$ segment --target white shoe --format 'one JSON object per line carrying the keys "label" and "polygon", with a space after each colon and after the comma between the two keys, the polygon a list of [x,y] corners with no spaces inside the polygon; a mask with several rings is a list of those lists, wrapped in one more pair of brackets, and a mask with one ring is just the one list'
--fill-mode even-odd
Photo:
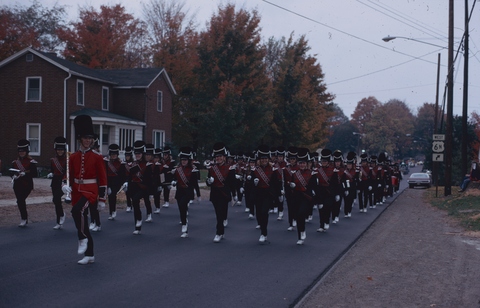
{"label": "white shoe", "polygon": [[144,221],[147,222],[152,222],[153,221],[152,218],[152,214],[148,214],[147,217],[148,218]]}
{"label": "white shoe", "polygon": [[245,212],[248,213],[250,212],[250,209],[249,208],[245,208]]}
{"label": "white shoe", "polygon": [[274,211],[275,210],[271,209],[270,208],[269,213],[273,213]]}
{"label": "white shoe", "polygon": [[25,227],[27,224],[28,223],[27,220],[21,220],[20,224],[17,226],[21,227]]}
{"label": "white shoe", "polygon": [[183,233],[187,233],[188,225],[182,225],[181,233],[182,232]]}
{"label": "white shoe", "polygon": [[141,233],[141,231],[140,230],[136,230],[132,233],[135,235],[140,235]]}
{"label": "white shoe", "polygon": [[254,228],[259,229],[261,228],[260,225],[258,225]]}
{"label": "white shoe", "polygon": [[304,231],[305,232],[301,232],[300,235],[301,240],[305,240],[306,238],[306,232]]}
{"label": "white shoe", "polygon": [[287,229],[287,231],[293,231],[294,228],[291,226],[290,225]]}
{"label": "white shoe", "polygon": [[248,218],[252,220],[254,219],[254,215],[253,214],[249,214],[249,217]]}
{"label": "white shoe", "polygon": [[337,222],[334,218],[332,221],[333,224],[336,224]]}
{"label": "white shoe", "polygon": [[223,223],[224,227],[227,227],[228,223],[228,220],[224,220]]}
{"label": "white shoe", "polygon": [[259,239],[259,242],[262,244],[266,242],[267,238],[267,236],[261,235]]}
{"label": "white shoe", "polygon": [[92,230],[95,226],[96,228],[96,224],[94,223],[90,223],[89,228],[89,230]]}
{"label": "white shoe", "polygon": [[351,213],[348,213],[347,216],[348,217],[350,218],[351,217]]}
{"label": "white shoe", "polygon": [[212,240],[216,243],[220,242],[220,240],[221,240],[223,236],[221,235],[215,235],[214,239]]}
{"label": "white shoe", "polygon": [[278,209],[276,206],[273,211],[274,213],[278,213]]}
{"label": "white shoe", "polygon": [[364,213],[368,212],[367,211],[367,208],[364,208]]}
{"label": "white shoe", "polygon": [[139,220],[137,221],[135,226],[137,227],[141,227],[142,225],[142,220]]}
{"label": "white shoe", "polygon": [[52,228],[55,230],[59,230],[63,228],[63,225],[59,224],[57,224]]}
{"label": "white shoe", "polygon": [[298,226],[297,225],[297,224],[296,220],[293,220],[292,225],[294,227]]}
{"label": "white shoe", "polygon": [[108,220],[112,221],[113,220],[114,220],[113,216],[110,215],[108,218]]}
{"label": "white shoe", "polygon": [[95,259],[94,256],[85,256],[85,257],[78,261],[77,263],[81,265],[85,265],[87,264],[94,263]]}
{"label": "white shoe", "polygon": [[163,205],[163,207],[168,208],[169,206],[169,202],[165,202]]}
{"label": "white shoe", "polygon": [[377,208],[376,207],[376,205],[373,205],[373,209]]}
{"label": "white shoe", "polygon": [[78,243],[78,254],[83,254],[87,250],[88,238],[84,238],[86,239],[79,240]]}
{"label": "white shoe", "polygon": [[301,240],[301,239],[297,241],[296,244],[299,245],[303,245],[304,244],[304,240]]}
{"label": "white shoe", "polygon": [[186,233],[183,233],[181,234],[181,238],[187,238],[188,237],[188,233],[184,232]]}
{"label": "white shoe", "polygon": [[364,212],[364,209],[360,209],[360,212]]}
{"label": "white shoe", "polygon": [[64,224],[66,217],[64,212],[64,215],[60,217],[59,224],[62,225]]}
{"label": "white shoe", "polygon": [[101,231],[101,226],[96,226],[90,231],[97,232]]}
{"label": "white shoe", "polygon": [[242,201],[237,201],[236,204],[237,206],[241,206],[242,205]]}
{"label": "white shoe", "polygon": [[156,214],[160,214],[160,208],[156,208],[153,213]]}
{"label": "white shoe", "polygon": [[308,216],[308,220],[307,218],[308,222],[311,222],[313,220],[313,216],[312,215]]}
{"label": "white shoe", "polygon": [[328,230],[329,228],[329,224],[325,224],[324,227],[325,230]]}
{"label": "white shoe", "polygon": [[318,207],[319,206],[315,205],[313,207],[314,210],[318,209]]}
{"label": "white shoe", "polygon": [[283,220],[283,214],[284,216],[283,212],[279,212],[278,215],[279,213],[277,220],[280,220],[278,221]]}
{"label": "white shoe", "polygon": [[126,212],[132,212],[132,207],[127,207],[126,210]]}
{"label": "white shoe", "polygon": [[339,216],[335,217],[335,222],[337,222],[338,224],[339,220],[339,217],[337,217]]}
{"label": "white shoe", "polygon": [[324,232],[327,231],[323,228],[319,228],[315,231],[320,232]]}
{"label": "white shoe", "polygon": [[115,210],[114,213],[113,211],[111,216],[114,220],[115,219],[117,215]]}

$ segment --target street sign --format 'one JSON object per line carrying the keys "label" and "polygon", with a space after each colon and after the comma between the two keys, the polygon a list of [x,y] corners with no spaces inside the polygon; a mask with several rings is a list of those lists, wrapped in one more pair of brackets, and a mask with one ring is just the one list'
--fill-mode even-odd
{"label": "street sign", "polygon": [[443,162],[444,160],[444,154],[442,153],[434,153],[433,156],[432,161],[435,162]]}
{"label": "street sign", "polygon": [[445,139],[445,134],[434,134],[433,137],[433,141],[444,141]]}
{"label": "street sign", "polygon": [[442,141],[434,141],[432,145],[432,151],[436,153],[440,153],[444,151],[444,142]]}

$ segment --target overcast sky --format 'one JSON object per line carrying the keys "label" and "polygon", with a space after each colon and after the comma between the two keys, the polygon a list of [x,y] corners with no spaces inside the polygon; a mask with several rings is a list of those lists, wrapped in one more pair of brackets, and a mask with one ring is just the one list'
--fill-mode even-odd
{"label": "overcast sky", "polygon": [[[305,33],[311,48],[310,53],[315,55],[323,70],[328,91],[336,96],[334,102],[342,108],[346,116],[350,117],[359,101],[363,98],[374,95],[382,104],[391,99],[398,99],[405,102],[415,115],[418,108],[426,102],[435,103],[438,52],[441,54],[440,85],[440,106],[442,106],[444,89],[447,75],[447,50],[448,40],[448,0],[241,0],[224,1],[220,0],[183,0],[191,14],[196,13],[196,20],[202,30],[219,4],[234,3],[239,7],[250,9],[256,8],[261,16],[261,33],[265,40],[272,36],[276,38],[287,37],[293,32],[296,38]],[[469,114],[473,111],[480,112],[480,6],[476,4],[470,25],[470,39],[468,103]],[[101,4],[113,5],[119,3],[125,6],[127,12],[138,18],[142,18],[142,4],[150,1],[114,0],[66,0],[62,1],[42,0],[43,6],[52,7],[55,2],[68,6],[69,19],[76,20],[79,6],[87,5],[99,9]],[[460,54],[455,65],[454,114],[462,115],[463,95],[464,56]],[[455,50],[457,49],[465,27],[465,1],[455,0]],[[31,5],[30,0],[0,0],[0,5]],[[387,36],[397,36],[398,38],[387,43],[381,40]],[[469,0],[469,12],[474,0]]]}

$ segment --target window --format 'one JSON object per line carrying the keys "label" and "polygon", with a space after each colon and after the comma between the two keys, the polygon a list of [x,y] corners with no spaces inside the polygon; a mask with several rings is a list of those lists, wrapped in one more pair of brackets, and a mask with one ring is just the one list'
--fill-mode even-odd
{"label": "window", "polygon": [[133,146],[134,142],[135,134],[135,130],[133,129],[120,128],[119,131],[119,147],[122,151],[123,150],[128,146]]}
{"label": "window", "polygon": [[156,149],[157,148],[163,148],[165,144],[165,131],[155,130],[153,132],[153,143]]}
{"label": "window", "polygon": [[80,80],[77,80],[77,105],[85,106],[84,105],[84,81]]}
{"label": "window", "polygon": [[41,77],[27,77],[26,88],[26,101],[29,102],[40,102],[41,100]]}
{"label": "window", "polygon": [[162,112],[163,110],[163,93],[162,91],[158,91],[157,94],[157,110],[158,112]]}
{"label": "window", "polygon": [[109,88],[105,87],[102,87],[102,110],[108,110],[109,108]]}
{"label": "window", "polygon": [[33,60],[33,54],[28,53],[27,55],[26,53],[26,61],[28,62],[32,62]]}
{"label": "window", "polygon": [[26,131],[27,133],[26,139],[29,140],[30,144],[30,155],[40,155],[40,149],[41,143],[40,145],[41,135],[41,124],[35,123],[27,123]]}

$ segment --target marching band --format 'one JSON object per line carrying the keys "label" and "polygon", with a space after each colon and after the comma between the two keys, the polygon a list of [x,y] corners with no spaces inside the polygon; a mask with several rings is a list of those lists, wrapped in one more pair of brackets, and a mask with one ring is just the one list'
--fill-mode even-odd
{"label": "marching band", "polygon": [[[256,227],[260,232],[259,244],[267,244],[269,215],[278,212],[277,221],[283,221],[285,212],[288,222],[288,231],[297,230],[297,245],[303,245],[307,239],[305,224],[312,221],[313,211],[318,210],[319,219],[317,232],[328,232],[331,223],[338,224],[343,205],[343,218],[351,218],[354,205],[358,204],[359,212],[364,213],[385,202],[386,198],[397,192],[401,175],[398,169],[389,159],[388,154],[371,155],[348,152],[345,157],[341,151],[325,149],[311,153],[307,148],[287,147],[282,146],[271,148],[263,144],[251,153],[233,155],[222,142],[217,142],[213,147],[210,160],[205,161],[206,175],[205,183],[210,191],[210,198],[216,217],[216,232],[212,242],[219,243],[225,238],[225,228],[228,224],[228,206],[244,206],[248,219],[256,219]],[[89,151],[87,142],[83,143],[84,137],[92,138],[91,127],[83,128],[87,133],[79,131],[76,135],[82,146],[77,152],[69,154],[65,137],[57,137],[54,142],[55,157],[51,159],[51,171],[47,177],[52,179],[51,186],[56,215],[56,230],[62,229],[65,221],[62,203],[63,194],[72,194],[72,216],[78,229],[79,245],[78,252],[86,255],[78,264],[94,263],[93,240],[88,229],[88,208],[92,212],[97,204],[104,206],[104,201],[108,200],[109,220],[115,220],[117,213],[117,195],[125,191],[127,212],[133,212],[135,236],[141,234],[142,222],[152,222],[152,213],[160,214],[160,199],[163,191],[164,207],[169,207],[170,191],[175,190],[175,198],[179,211],[182,238],[188,238],[188,208],[195,197],[200,198],[200,163],[195,160],[195,151],[190,147],[180,147],[178,164],[172,157],[172,150],[168,147],[162,150],[140,140],[135,141],[133,147],[125,147],[125,160],[119,159],[120,149],[117,144],[110,144],[107,157],[101,159],[101,168],[99,162],[101,157],[94,151]],[[25,199],[33,187],[31,178],[35,176],[36,162],[28,156],[28,141],[20,140],[18,144],[19,158],[13,162],[11,172],[21,217],[20,227],[24,227],[28,221]],[[141,205],[142,198],[146,211],[146,220],[142,218]],[[152,200],[155,206],[152,212]]]}

